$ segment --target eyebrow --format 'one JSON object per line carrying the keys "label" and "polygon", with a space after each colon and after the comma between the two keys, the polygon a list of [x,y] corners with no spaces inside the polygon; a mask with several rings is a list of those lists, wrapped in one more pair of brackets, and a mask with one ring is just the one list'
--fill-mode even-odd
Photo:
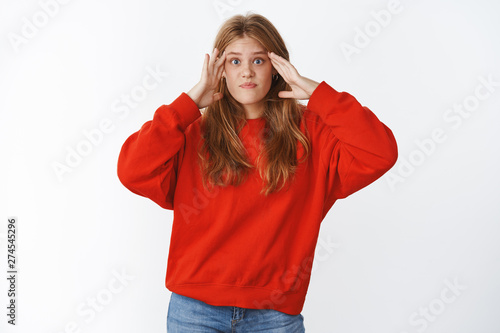
{"label": "eyebrow", "polygon": [[[252,55],[259,54],[267,54],[267,52],[265,51],[259,51],[257,52],[253,52]],[[230,56],[228,55],[241,55],[241,53],[237,52],[230,52],[226,55]]]}

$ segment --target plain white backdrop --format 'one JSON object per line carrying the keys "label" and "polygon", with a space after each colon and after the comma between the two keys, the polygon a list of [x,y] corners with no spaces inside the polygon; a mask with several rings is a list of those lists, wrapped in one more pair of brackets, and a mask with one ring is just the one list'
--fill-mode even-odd
{"label": "plain white backdrop", "polygon": [[[227,17],[252,10],[269,18],[280,31],[291,53],[291,62],[302,75],[352,94],[394,131],[399,147],[399,161],[389,172],[370,186],[335,204],[323,221],[310,285],[303,313],[307,332],[438,333],[498,333],[500,304],[500,178],[499,171],[500,79],[499,3],[491,0],[272,1],[252,0],[164,1],[3,0],[0,12],[0,259],[0,331],[49,333],[90,332],[165,332],[169,293],[164,284],[173,213],[129,192],[116,177],[117,156],[125,139],[153,116],[155,110],[190,89],[199,80],[204,54],[211,52],[216,31]],[[18,217],[18,285],[16,327],[7,324],[7,218]]]}

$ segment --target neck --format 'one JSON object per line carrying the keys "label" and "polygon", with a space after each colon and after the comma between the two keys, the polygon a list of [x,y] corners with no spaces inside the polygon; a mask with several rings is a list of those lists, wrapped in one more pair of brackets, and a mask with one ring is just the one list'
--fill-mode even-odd
{"label": "neck", "polygon": [[246,117],[246,119],[255,119],[259,118],[263,116],[264,104],[262,103],[258,104],[246,105],[244,105],[244,109]]}

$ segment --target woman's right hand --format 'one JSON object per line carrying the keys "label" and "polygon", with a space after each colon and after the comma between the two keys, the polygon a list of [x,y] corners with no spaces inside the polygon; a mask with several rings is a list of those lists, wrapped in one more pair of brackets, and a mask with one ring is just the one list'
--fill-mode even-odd
{"label": "woman's right hand", "polygon": [[204,62],[200,81],[186,94],[195,102],[199,109],[205,108],[214,102],[220,100],[224,94],[215,92],[220,80],[224,69],[225,57],[225,51],[220,58],[216,58],[220,51],[215,47],[210,58],[209,54],[205,54]]}

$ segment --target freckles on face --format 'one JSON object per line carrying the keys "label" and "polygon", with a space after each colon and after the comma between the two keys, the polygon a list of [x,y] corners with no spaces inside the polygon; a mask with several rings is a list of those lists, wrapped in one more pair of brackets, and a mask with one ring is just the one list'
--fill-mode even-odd
{"label": "freckles on face", "polygon": [[[271,86],[272,82],[273,67],[266,50],[261,43],[254,39],[246,36],[230,43],[225,49],[226,57],[224,68],[227,86],[230,93],[237,101],[244,105],[248,105],[261,102],[267,94]],[[245,86],[245,83],[250,84]]]}

